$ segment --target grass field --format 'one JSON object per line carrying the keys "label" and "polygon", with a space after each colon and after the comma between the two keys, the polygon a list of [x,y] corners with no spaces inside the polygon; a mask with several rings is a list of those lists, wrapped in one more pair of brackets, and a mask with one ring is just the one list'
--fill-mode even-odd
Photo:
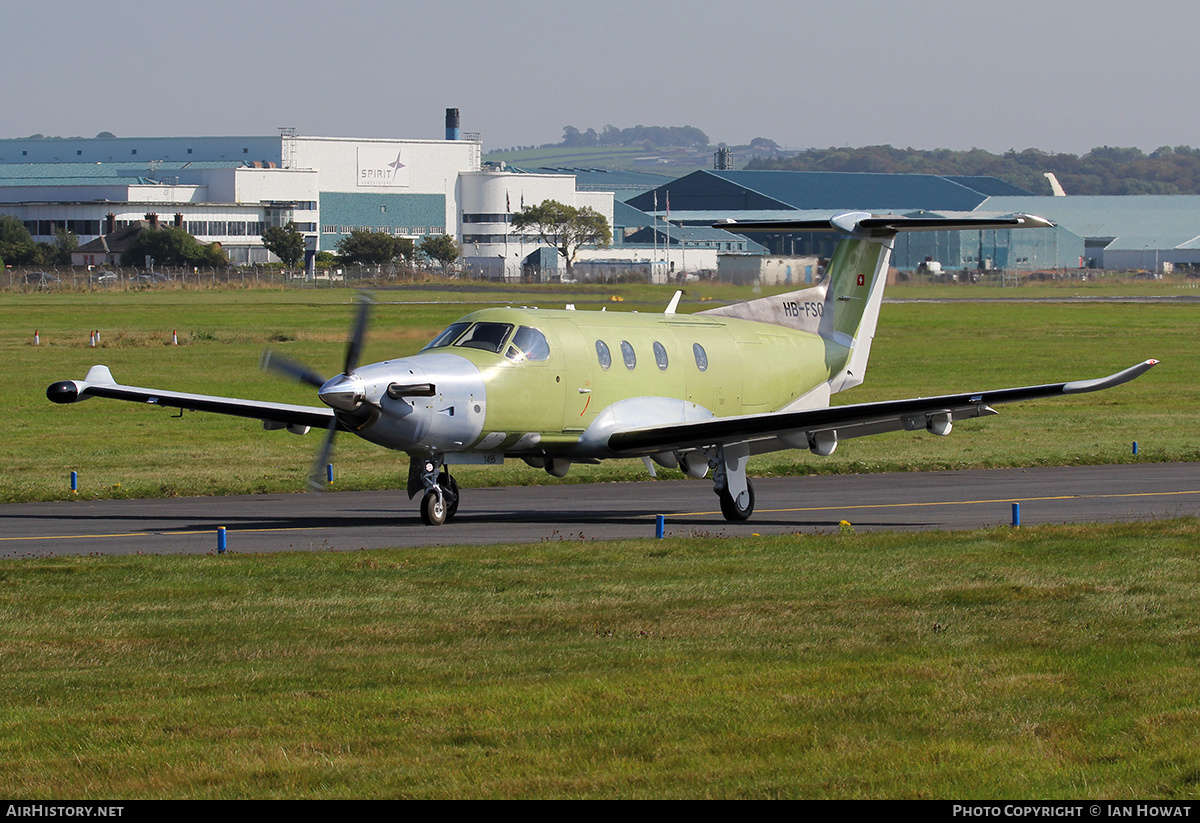
{"label": "grass field", "polygon": [[[232,798],[712,798],[1200,799],[1200,615],[1200,522],[1182,521],[952,533],[838,534],[606,543],[565,541],[522,546],[191,557],[72,557],[0,561],[0,795],[23,799]],[[123,382],[313,404],[310,391],[257,371],[259,353],[268,344],[331,374],[339,368],[351,308],[349,292],[150,292],[0,295],[1,397],[9,410],[2,500],[62,498],[71,468],[81,473],[81,498],[300,489],[318,440],[264,431],[247,421],[96,400],[61,408],[45,400],[45,386],[104,361]],[[843,397],[849,402],[1098,376],[1152,356],[1164,362],[1135,383],[1096,395],[1007,407],[995,418],[963,424],[948,438],[903,434],[846,442],[830,460],[792,453],[752,460],[750,473],[1197,459],[1195,305],[991,303],[886,304],[866,384]],[[412,352],[473,301],[661,310],[671,290],[643,286],[501,292],[444,289],[381,292],[366,358]],[[343,436],[336,461],[341,489],[401,485],[405,459]],[[555,482],[539,471],[507,466],[498,473],[459,474],[462,483]],[[640,462],[571,473],[574,481],[644,475]],[[686,310],[750,294],[715,287],[692,290]],[[929,296],[911,286],[891,296]],[[101,347],[86,346],[99,327]]]}
{"label": "grass field", "polygon": [[[81,497],[171,496],[301,490],[319,437],[296,437],[285,432],[263,432],[257,422],[187,413],[181,420],[165,410],[94,399],[76,406],[52,406],[43,393],[51,381],[82,377],[94,362],[109,365],[119,381],[136,385],[309,404],[317,404],[312,390],[263,373],[257,367],[262,348],[270,346],[331,375],[339,371],[353,294],[347,291],[217,290],[108,293],[0,294],[0,352],[7,377],[0,385],[0,402],[10,411],[7,436],[3,439],[7,471],[0,482],[0,502],[70,498],[69,472],[79,472]],[[1200,365],[1195,357],[1196,304],[903,303],[885,304],[865,385],[836,398],[848,403],[1101,376],[1152,356],[1164,362],[1137,382],[1101,394],[1003,407],[999,417],[960,424],[947,439],[905,432],[843,443],[830,459],[786,451],[752,460],[752,475],[1197,459],[1195,411],[1200,400]],[[661,311],[673,291],[661,286],[520,287],[516,292],[487,286],[456,289],[448,285],[381,291],[364,358],[371,360],[414,352],[450,321],[480,305],[514,303],[554,306],[574,301],[580,308]],[[338,489],[392,488],[403,485],[408,459],[349,437],[340,438],[335,458]],[[645,477],[640,460],[575,467],[564,482],[515,462],[500,469],[462,469],[458,479],[466,486],[515,483],[581,482]],[[683,310],[754,296],[749,290],[713,285],[690,288]],[[941,295],[939,288],[896,287],[892,297],[927,297]],[[91,330],[101,330],[99,348],[88,348]],[[1054,284],[1029,295],[1062,293]],[[1139,441],[1138,458],[1132,457],[1132,441]],[[170,346],[173,329],[182,345]]]}
{"label": "grass field", "polygon": [[1050,527],[951,534],[843,534],[360,552],[0,561],[0,662],[0,795],[12,798],[548,798],[555,797],[1200,799],[1200,652],[1200,524],[1193,520],[1098,527]]}

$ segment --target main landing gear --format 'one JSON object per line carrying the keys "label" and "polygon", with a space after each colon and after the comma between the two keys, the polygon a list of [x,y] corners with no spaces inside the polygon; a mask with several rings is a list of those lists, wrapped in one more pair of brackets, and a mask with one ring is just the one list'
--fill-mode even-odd
{"label": "main landing gear", "polygon": [[420,506],[421,519],[426,525],[435,526],[441,525],[453,518],[458,510],[459,498],[459,489],[457,483],[450,474],[448,468],[443,465],[440,458],[414,458],[410,465],[408,489],[410,499],[423,489],[424,493]]}
{"label": "main landing gear", "polygon": [[746,467],[749,454],[749,447],[747,443],[736,443],[717,446],[704,450],[713,471],[714,491],[719,497],[722,513],[726,521],[739,522],[749,519],[754,510],[755,500],[753,485],[746,475]]}

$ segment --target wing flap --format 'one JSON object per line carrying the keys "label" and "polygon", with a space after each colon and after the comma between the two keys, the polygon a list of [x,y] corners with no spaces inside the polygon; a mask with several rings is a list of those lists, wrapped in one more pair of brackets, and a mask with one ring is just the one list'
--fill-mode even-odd
{"label": "wing flap", "polygon": [[942,396],[829,407],[817,409],[722,418],[638,428],[612,433],[607,444],[613,451],[632,456],[775,437],[791,448],[803,447],[818,432],[835,430],[838,440],[889,431],[927,429],[937,432],[938,428],[953,421],[995,414],[992,405],[1102,390],[1133,380],[1157,364],[1157,360],[1148,360],[1104,378]]}

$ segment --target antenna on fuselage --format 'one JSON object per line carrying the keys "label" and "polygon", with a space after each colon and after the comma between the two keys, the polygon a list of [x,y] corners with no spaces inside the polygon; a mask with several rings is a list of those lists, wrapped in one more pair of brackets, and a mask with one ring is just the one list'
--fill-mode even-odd
{"label": "antenna on fuselage", "polygon": [[677,290],[668,305],[664,312],[665,315],[672,315],[676,313],[676,309],[683,294],[683,290]]}

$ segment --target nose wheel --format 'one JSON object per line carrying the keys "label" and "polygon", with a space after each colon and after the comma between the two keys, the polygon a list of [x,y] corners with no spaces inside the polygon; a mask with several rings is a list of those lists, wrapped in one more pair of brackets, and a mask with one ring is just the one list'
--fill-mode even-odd
{"label": "nose wheel", "polygon": [[452,519],[457,512],[459,501],[459,487],[445,466],[439,466],[435,460],[424,460],[420,469],[420,482],[425,491],[421,501],[420,510],[422,520],[426,525],[433,526],[441,525]]}
{"label": "nose wheel", "polygon": [[448,519],[448,508],[446,504],[444,495],[438,491],[430,490],[423,497],[420,510],[422,519],[425,524],[431,526],[441,525]]}

